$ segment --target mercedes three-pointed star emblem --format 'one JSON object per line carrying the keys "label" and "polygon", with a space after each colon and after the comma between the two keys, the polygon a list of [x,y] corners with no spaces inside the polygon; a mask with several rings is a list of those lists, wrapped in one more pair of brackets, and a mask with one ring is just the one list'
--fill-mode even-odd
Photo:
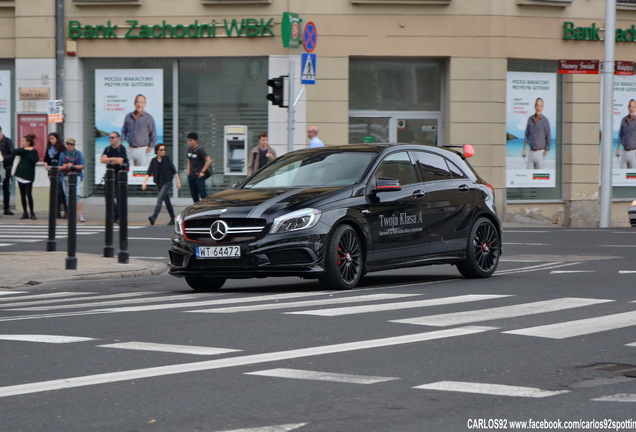
{"label": "mercedes three-pointed star emblem", "polygon": [[211,225],[210,230],[210,236],[216,241],[220,241],[224,239],[228,235],[229,227],[225,222],[221,220],[217,220]]}

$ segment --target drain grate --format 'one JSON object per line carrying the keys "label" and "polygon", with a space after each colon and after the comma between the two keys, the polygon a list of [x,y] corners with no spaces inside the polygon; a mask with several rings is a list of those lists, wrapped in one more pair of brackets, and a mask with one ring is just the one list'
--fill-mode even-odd
{"label": "drain grate", "polygon": [[591,365],[582,367],[583,369],[590,370],[597,370],[611,372],[619,373],[625,376],[630,377],[636,378],[636,365],[625,364],[613,363],[597,363]]}

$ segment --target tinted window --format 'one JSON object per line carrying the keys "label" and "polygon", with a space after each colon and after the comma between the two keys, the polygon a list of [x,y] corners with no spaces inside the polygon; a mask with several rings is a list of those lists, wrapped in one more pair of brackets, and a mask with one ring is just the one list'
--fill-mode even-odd
{"label": "tinted window", "polygon": [[448,160],[446,160],[448,166],[451,172],[453,180],[454,179],[462,179],[467,178],[466,174],[458,167],[452,162]]}
{"label": "tinted window", "polygon": [[444,158],[438,155],[426,152],[416,152],[417,164],[419,170],[425,181],[434,181],[452,179],[451,174]]}
{"label": "tinted window", "polygon": [[333,152],[325,151],[316,153],[290,153],[273,162],[255,175],[244,187],[249,189],[253,188],[290,187],[332,187],[352,185],[358,181],[368,166],[373,154],[360,152]]}
{"label": "tinted window", "polygon": [[398,179],[401,186],[412,184],[416,182],[415,175],[412,164],[408,155],[406,152],[397,152],[388,156],[382,161],[377,170],[375,176],[376,179],[380,177]]}

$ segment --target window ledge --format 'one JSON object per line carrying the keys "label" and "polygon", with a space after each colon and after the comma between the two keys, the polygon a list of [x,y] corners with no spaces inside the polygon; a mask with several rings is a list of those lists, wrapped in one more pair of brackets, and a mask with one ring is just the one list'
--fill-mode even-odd
{"label": "window ledge", "polygon": [[271,4],[271,0],[201,0],[202,5],[212,5],[241,4],[264,5]]}
{"label": "window ledge", "polygon": [[442,5],[446,5],[450,4],[452,0],[351,0],[351,4],[384,4],[388,5],[405,4],[421,4]]}
{"label": "window ledge", "polygon": [[114,5],[135,6],[141,6],[143,0],[73,0],[73,4],[77,6],[110,6]]}
{"label": "window ledge", "polygon": [[517,5],[541,6],[564,7],[570,6],[574,0],[517,0]]}

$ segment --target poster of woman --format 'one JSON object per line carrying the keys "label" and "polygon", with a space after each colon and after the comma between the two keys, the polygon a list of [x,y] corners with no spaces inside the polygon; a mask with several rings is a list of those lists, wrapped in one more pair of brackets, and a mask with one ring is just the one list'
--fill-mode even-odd
{"label": "poster of woman", "polygon": [[555,187],[556,161],[556,99],[557,75],[552,73],[508,72],[507,76],[506,123],[506,187]]}

